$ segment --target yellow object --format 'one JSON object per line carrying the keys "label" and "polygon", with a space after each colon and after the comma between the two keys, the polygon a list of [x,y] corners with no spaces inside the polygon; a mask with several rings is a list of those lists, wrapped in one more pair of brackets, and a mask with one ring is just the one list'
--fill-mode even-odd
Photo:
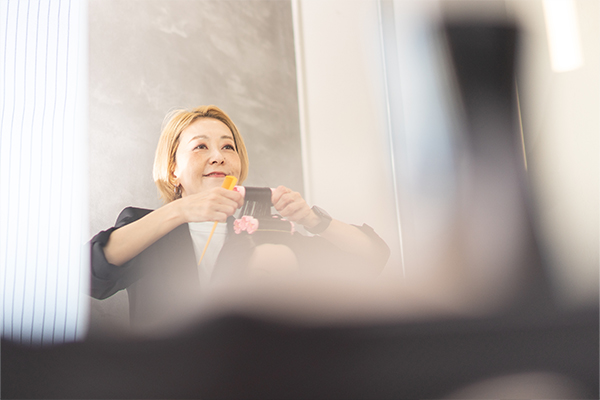
{"label": "yellow object", "polygon": [[[226,176],[224,181],[222,185],[222,187],[228,190],[232,190],[235,186],[237,182],[237,178],[233,176]],[[218,220],[214,224],[206,243],[200,259],[198,263],[199,266],[205,254],[209,244],[211,240],[215,230],[218,224]]]}

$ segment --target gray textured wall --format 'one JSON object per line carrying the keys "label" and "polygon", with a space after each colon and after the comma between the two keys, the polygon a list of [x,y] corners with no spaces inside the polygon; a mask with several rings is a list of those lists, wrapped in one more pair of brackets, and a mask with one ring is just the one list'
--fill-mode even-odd
{"label": "gray textured wall", "polygon": [[[154,208],[162,205],[152,178],[152,164],[163,118],[172,108],[191,108],[199,105],[216,104],[230,115],[243,135],[249,151],[250,173],[245,184],[249,186],[275,186],[283,184],[303,193],[297,90],[292,19],[290,1],[160,0],[89,0],[90,129],[90,236],[113,225],[120,210],[129,205]],[[112,299],[92,302],[91,331],[102,325],[126,323],[126,296],[119,294]]]}
{"label": "gray textured wall", "polygon": [[251,167],[247,185],[260,186],[284,185],[303,191],[291,6],[289,1],[234,1],[172,0],[168,1],[128,0],[91,0],[89,5],[90,25],[90,200],[91,234],[111,226],[120,210],[129,205],[153,208],[161,205],[152,177],[152,164],[163,118],[172,108],[188,108],[205,104],[215,104],[227,112],[241,131],[248,147]]}

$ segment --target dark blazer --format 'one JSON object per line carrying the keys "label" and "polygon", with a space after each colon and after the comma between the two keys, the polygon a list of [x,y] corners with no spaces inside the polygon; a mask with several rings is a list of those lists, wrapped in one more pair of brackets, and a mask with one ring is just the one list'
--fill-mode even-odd
{"label": "dark blazer", "polygon": [[193,245],[187,224],[180,225],[121,267],[107,262],[103,249],[114,230],[133,222],[152,212],[152,210],[131,207],[127,207],[119,215],[114,227],[96,234],[90,241],[91,253],[91,296],[98,299],[104,299],[125,288],[128,294],[130,319],[133,326],[151,319],[160,319],[181,301],[190,300],[190,293],[198,293],[200,286]]}
{"label": "dark blazer", "polygon": [[[150,321],[157,320],[167,317],[176,310],[184,310],[191,305],[198,304],[200,295],[200,284],[192,238],[187,223],[179,226],[122,266],[111,265],[106,259],[103,249],[114,230],[135,221],[152,212],[152,210],[127,207],[120,214],[114,227],[96,234],[90,241],[91,255],[91,296],[98,299],[104,299],[123,289],[128,291],[130,318],[132,325],[144,325]],[[244,273],[246,264],[256,245],[263,243],[279,243],[287,245],[295,252],[300,266],[303,270],[320,269],[339,265],[346,269],[360,268],[364,263],[372,263],[372,260],[364,260],[343,251],[318,236],[309,237],[298,234],[244,234],[237,235],[233,233],[233,220],[231,216],[228,220],[228,234],[214,268],[212,279],[217,279],[229,273]],[[389,256],[389,247],[368,225],[357,226],[371,238],[380,249],[381,256],[377,260],[384,266]]]}

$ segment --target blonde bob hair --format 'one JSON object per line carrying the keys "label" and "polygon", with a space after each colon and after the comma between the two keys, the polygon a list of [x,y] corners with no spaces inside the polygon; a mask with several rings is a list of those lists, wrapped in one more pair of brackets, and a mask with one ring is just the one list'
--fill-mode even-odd
{"label": "blonde bob hair", "polygon": [[160,196],[166,204],[181,197],[180,191],[173,183],[173,175],[176,165],[176,154],[179,144],[181,133],[196,120],[202,118],[210,118],[218,120],[224,123],[229,128],[233,135],[235,144],[235,148],[240,158],[241,164],[241,172],[238,183],[242,183],[247,176],[249,163],[247,152],[244,142],[236,126],[227,114],[219,108],[213,105],[201,106],[190,111],[182,109],[172,111],[165,117],[161,134],[156,151],[153,169],[153,177],[158,189]]}

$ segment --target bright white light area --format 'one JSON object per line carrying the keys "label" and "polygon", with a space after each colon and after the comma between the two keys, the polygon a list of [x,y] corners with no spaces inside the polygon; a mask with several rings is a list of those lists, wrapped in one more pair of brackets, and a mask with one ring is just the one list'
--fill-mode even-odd
{"label": "bright white light area", "polygon": [[0,272],[0,332],[3,338],[27,344],[61,343],[80,339],[87,329],[89,264],[89,253],[84,249],[87,238],[87,71],[87,2],[77,0],[39,1],[0,0]]}
{"label": "bright white light area", "polygon": [[543,0],[543,6],[547,32],[552,69],[556,72],[564,72],[576,69],[583,65],[583,60],[576,11],[576,6],[574,0]]}

